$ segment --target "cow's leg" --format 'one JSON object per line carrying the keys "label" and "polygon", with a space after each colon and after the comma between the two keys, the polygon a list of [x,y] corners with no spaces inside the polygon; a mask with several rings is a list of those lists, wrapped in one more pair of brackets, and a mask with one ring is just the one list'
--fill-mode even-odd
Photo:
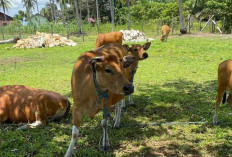
{"label": "cow's leg", "polygon": [[221,103],[224,92],[225,94],[226,88],[224,87],[219,85],[217,91],[217,93],[215,105],[215,111],[213,119],[213,123],[216,124],[217,124],[218,120],[218,108]]}
{"label": "cow's leg", "polygon": [[129,95],[129,105],[134,106],[135,104],[132,99],[132,95]]}
{"label": "cow's leg", "polygon": [[126,107],[125,103],[125,99],[122,99],[122,109],[125,109]]}
{"label": "cow's leg", "polygon": [[115,108],[115,115],[113,121],[115,122],[117,118],[118,108],[118,103],[116,103]]}
{"label": "cow's leg", "polygon": [[116,109],[117,113],[115,115],[114,128],[118,128],[120,125],[120,120],[122,107],[124,100],[124,99],[120,101],[116,104],[117,111]]}
{"label": "cow's leg", "polygon": [[72,116],[73,120],[72,135],[72,137],[71,142],[70,142],[68,150],[66,152],[65,157],[70,157],[72,156],[75,144],[75,142],[79,134],[79,130],[81,119],[81,112],[77,109],[76,104],[74,104],[73,111],[73,116],[72,114],[73,118]]}
{"label": "cow's leg", "polygon": [[232,94],[230,93],[227,99],[227,103],[229,104],[231,111],[231,112],[227,115],[232,116]]}
{"label": "cow's leg", "polygon": [[26,130],[30,128],[36,128],[43,125],[47,125],[46,124],[47,115],[45,106],[46,102],[46,99],[38,99],[36,100],[40,101],[37,106],[36,109],[35,113],[36,121],[30,124],[27,124],[22,126],[16,129],[21,130]]}
{"label": "cow's leg", "polygon": [[102,138],[103,142],[103,150],[106,151],[109,146],[110,146],[109,141],[107,130],[107,117],[105,117],[101,122],[101,124],[103,128],[103,140]]}

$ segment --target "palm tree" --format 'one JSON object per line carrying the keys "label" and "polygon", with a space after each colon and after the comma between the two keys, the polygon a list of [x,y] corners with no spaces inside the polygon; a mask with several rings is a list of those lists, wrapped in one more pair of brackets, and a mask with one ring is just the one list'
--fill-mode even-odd
{"label": "palm tree", "polygon": [[26,7],[27,17],[28,15],[29,20],[29,24],[32,24],[31,17],[31,9],[34,9],[34,7],[36,4],[36,0],[22,0],[23,6]]}
{"label": "palm tree", "polygon": [[96,5],[97,17],[96,15],[97,21],[97,31],[99,35],[99,5],[98,0],[96,0]]}
{"label": "palm tree", "polygon": [[11,7],[11,2],[8,0],[0,0],[0,8],[3,8],[4,16],[6,22],[7,20],[5,12],[7,10]]}
{"label": "palm tree", "polygon": [[179,15],[180,19],[180,31],[182,34],[186,34],[187,32],[187,30],[184,24],[183,10],[182,7],[182,0],[178,0],[179,4],[179,9],[180,17]]}
{"label": "palm tree", "polygon": [[82,33],[81,28],[81,21],[79,20],[81,20],[79,11],[77,3],[77,0],[74,0],[74,5],[76,13],[77,19],[77,23],[78,33]]}
{"label": "palm tree", "polygon": [[110,0],[110,6],[111,16],[112,28],[112,32],[114,29],[114,24],[115,26],[114,19],[114,8],[115,10],[114,5],[114,0]]}
{"label": "palm tree", "polygon": [[56,2],[60,4],[61,12],[62,19],[63,25],[64,26],[65,26],[65,22],[64,9],[65,1],[63,0],[56,0]]}
{"label": "palm tree", "polygon": [[[89,4],[89,0],[86,0],[87,10],[87,15],[88,21],[90,17]],[[90,22],[90,21],[89,20],[89,22]]]}
{"label": "palm tree", "polygon": [[36,2],[36,5],[38,14],[39,14],[38,1],[39,0],[36,0],[35,4]]}
{"label": "palm tree", "polygon": [[127,0],[126,4],[127,2],[128,15],[128,22],[127,29],[130,30],[131,23],[130,10],[130,0]]}

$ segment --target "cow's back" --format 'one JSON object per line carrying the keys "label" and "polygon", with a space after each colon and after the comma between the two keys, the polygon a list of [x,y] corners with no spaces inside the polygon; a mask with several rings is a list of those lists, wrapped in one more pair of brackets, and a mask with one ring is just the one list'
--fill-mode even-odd
{"label": "cow's back", "polygon": [[220,84],[224,84],[223,85],[232,87],[232,61],[231,59],[229,60],[223,61],[223,62],[219,64],[218,69],[218,81]]}
{"label": "cow's back", "polygon": [[48,118],[56,114],[58,108],[65,111],[66,115],[69,110],[69,105],[70,105],[67,99],[63,96],[58,93],[50,91],[48,91],[40,89],[36,89],[28,87],[21,85],[12,85],[10,86],[6,86],[0,87],[0,122],[6,121],[13,122],[32,122],[36,121],[36,115],[41,109],[45,117],[43,118]]}
{"label": "cow's back", "polygon": [[99,34],[96,39],[95,44],[95,48],[98,48],[103,45],[110,43],[117,43],[122,44],[122,36],[123,36],[122,32],[110,32],[112,33],[107,33]]}
{"label": "cow's back", "polygon": [[164,35],[168,36],[170,31],[170,30],[169,26],[165,25],[163,25],[161,29],[162,35]]}

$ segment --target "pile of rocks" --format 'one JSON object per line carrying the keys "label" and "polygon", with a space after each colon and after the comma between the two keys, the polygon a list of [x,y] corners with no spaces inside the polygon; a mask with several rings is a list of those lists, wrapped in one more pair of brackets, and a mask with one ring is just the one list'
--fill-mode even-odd
{"label": "pile of rocks", "polygon": [[123,41],[139,42],[150,41],[155,40],[152,38],[147,38],[144,33],[139,31],[140,30],[121,30],[119,31],[123,33]]}
{"label": "pile of rocks", "polygon": [[75,46],[77,45],[74,41],[70,40],[65,37],[63,37],[58,34],[52,34],[54,35],[44,33],[36,32],[36,34],[25,39],[21,39],[17,41],[16,45],[12,46],[15,48],[30,48],[47,47],[65,46]]}

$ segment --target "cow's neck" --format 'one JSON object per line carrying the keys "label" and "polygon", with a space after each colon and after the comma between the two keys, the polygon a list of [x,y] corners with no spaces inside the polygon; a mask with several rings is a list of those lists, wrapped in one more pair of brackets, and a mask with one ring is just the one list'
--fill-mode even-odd
{"label": "cow's neck", "polygon": [[132,72],[136,72],[138,67],[138,61],[134,61],[131,65],[130,67],[132,71]]}

